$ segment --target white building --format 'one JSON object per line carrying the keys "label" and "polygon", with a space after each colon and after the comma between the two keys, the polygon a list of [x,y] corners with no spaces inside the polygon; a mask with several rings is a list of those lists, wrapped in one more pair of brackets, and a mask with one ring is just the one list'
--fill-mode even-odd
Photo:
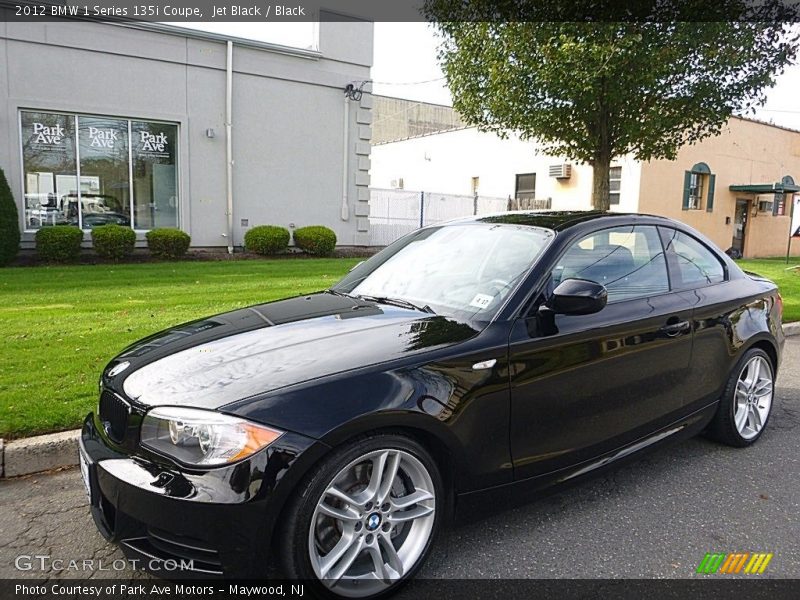
{"label": "white building", "polygon": [[[661,215],[680,220],[702,231],[723,249],[732,248],[749,257],[785,255],[791,232],[798,232],[792,242],[792,254],[800,254],[800,184],[800,131],[733,116],[718,135],[679,149],[675,160],[638,161],[629,156],[614,159],[610,173],[611,211]],[[371,164],[371,215],[379,216],[381,205],[375,201],[375,189],[400,189],[437,196],[454,195],[507,198],[509,207],[527,209],[590,210],[593,172],[591,166],[544,154],[541,145],[511,135],[507,139],[466,126],[450,107],[375,96]],[[467,204],[467,214],[481,214],[479,201]],[[440,201],[439,212],[445,214],[443,208],[454,204]],[[794,226],[790,216],[797,205]]]}
{"label": "white building", "polygon": [[[536,199],[538,207],[564,210],[582,210],[590,208],[592,180],[592,168],[540,153],[536,143],[520,140],[516,135],[503,140],[493,133],[480,132],[475,128],[462,128],[393,142],[375,144],[372,149],[371,166],[371,186],[377,188],[394,188],[467,195],[477,194],[490,197]],[[620,181],[618,201],[612,209],[629,212],[637,210],[641,164],[631,159],[614,162]],[[567,163],[566,171],[561,168]]]}

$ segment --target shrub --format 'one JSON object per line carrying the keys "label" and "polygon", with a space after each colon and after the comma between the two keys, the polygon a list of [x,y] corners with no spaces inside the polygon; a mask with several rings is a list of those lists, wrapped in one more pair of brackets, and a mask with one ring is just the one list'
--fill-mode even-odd
{"label": "shrub", "polygon": [[20,232],[19,228],[17,207],[4,173],[0,168],[0,266],[4,266],[10,263],[16,256],[19,249],[20,239]]}
{"label": "shrub", "polygon": [[336,236],[333,230],[324,226],[309,226],[300,228],[294,230],[294,241],[297,247],[310,254],[325,256],[330,255],[335,248],[337,240]]}
{"label": "shrub", "polygon": [[288,229],[279,226],[265,225],[254,227],[246,232],[244,238],[246,249],[257,253],[263,255],[277,254],[286,250],[289,244],[290,236]]}
{"label": "shrub", "polygon": [[43,260],[57,262],[66,262],[76,260],[80,253],[83,232],[79,227],[63,225],[44,227],[38,230],[35,237],[37,253]]}
{"label": "shrub", "polygon": [[115,260],[119,260],[131,255],[135,247],[136,235],[134,231],[128,227],[116,224],[108,224],[94,227],[91,232],[93,246],[98,256],[109,259]]}
{"label": "shrub", "polygon": [[173,228],[159,228],[147,232],[146,237],[149,250],[152,255],[159,258],[172,259],[179,258],[185,255],[190,245],[191,237],[186,233],[181,230]]}

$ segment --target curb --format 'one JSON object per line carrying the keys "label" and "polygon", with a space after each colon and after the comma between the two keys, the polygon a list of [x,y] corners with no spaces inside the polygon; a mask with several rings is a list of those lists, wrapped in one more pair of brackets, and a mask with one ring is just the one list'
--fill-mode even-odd
{"label": "curb", "polygon": [[800,322],[791,322],[793,323],[783,324],[783,331],[785,336],[791,336],[800,334]]}
{"label": "curb", "polygon": [[[78,441],[80,434],[80,429],[10,441],[4,444],[4,440],[0,437],[0,477],[12,477],[30,474],[78,464]],[[790,336],[800,335],[800,322],[794,322],[783,325],[784,336]]]}
{"label": "curb", "polygon": [[62,467],[76,465],[78,460],[78,442],[80,430],[67,431],[11,441],[5,444],[2,460],[3,466],[3,477],[12,477],[30,474]]}

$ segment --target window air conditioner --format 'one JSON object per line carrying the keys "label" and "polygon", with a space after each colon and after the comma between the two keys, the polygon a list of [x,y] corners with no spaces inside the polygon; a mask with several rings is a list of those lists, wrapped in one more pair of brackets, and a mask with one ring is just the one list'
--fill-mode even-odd
{"label": "window air conditioner", "polygon": [[549,166],[549,176],[559,179],[569,179],[571,176],[571,164],[566,163],[564,164],[553,165]]}

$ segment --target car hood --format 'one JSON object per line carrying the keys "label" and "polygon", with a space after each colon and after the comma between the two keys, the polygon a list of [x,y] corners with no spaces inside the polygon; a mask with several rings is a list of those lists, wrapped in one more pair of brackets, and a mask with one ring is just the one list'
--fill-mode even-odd
{"label": "car hood", "polygon": [[131,346],[111,362],[104,373],[103,384],[144,405],[181,405],[206,408],[214,408],[291,385],[420,353],[428,350],[462,342],[479,333],[469,325],[437,315],[325,293],[306,296],[254,306],[175,327],[145,339]]}

